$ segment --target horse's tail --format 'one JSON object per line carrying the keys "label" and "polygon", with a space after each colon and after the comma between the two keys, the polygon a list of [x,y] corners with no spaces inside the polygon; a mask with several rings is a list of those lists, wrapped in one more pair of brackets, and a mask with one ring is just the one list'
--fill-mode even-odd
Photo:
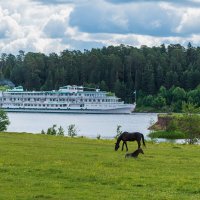
{"label": "horse's tail", "polygon": [[143,134],[141,134],[142,138],[143,145],[146,147]]}

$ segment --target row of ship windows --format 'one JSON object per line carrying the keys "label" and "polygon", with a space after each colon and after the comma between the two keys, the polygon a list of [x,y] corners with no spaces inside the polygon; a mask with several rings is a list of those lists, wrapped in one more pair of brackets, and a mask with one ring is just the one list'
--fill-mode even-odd
{"label": "row of ship windows", "polygon": [[66,93],[62,94],[62,93],[57,94],[53,93],[24,93],[26,94],[22,93],[9,93],[12,95],[17,95],[15,96],[20,95],[26,96],[24,95],[29,96],[39,96],[37,95],[42,96],[57,96],[55,95],[62,96],[82,96],[97,97],[105,97],[105,94],[89,94],[73,93]]}
{"label": "row of ship windows", "polygon": [[[81,102],[117,102],[117,100],[115,99],[80,99]],[[77,100],[73,99],[54,99],[56,98],[52,99],[46,99],[35,98],[31,99],[34,101],[47,101],[45,100],[54,101],[63,101],[70,102],[74,102]],[[8,100],[11,101],[31,101],[31,100],[30,98],[12,98],[6,99],[8,98],[3,98],[4,101]]]}
{"label": "row of ship windows", "polygon": [[[52,105],[46,104],[23,104],[25,105],[21,104],[7,104],[3,106],[20,106],[18,107],[23,106],[32,106],[47,107],[67,107],[67,104],[57,104],[53,105],[52,103]],[[83,105],[80,105],[80,107],[83,107]]]}
{"label": "row of ship windows", "polygon": [[[66,104],[57,104],[53,105],[52,103],[52,105],[46,104],[23,104],[25,105],[21,104],[5,104],[7,105],[3,105],[9,107],[9,106],[13,107],[11,106],[24,107],[22,106],[28,107],[26,106],[31,107],[68,107],[68,105]],[[103,107],[114,107],[114,105],[106,105]],[[79,104],[81,105],[77,105],[75,106],[84,107],[84,104]],[[92,105],[96,107],[97,106],[101,107],[100,106],[102,105]],[[2,104],[1,106],[3,106]]]}
{"label": "row of ship windows", "polygon": [[[54,105],[44,104],[23,104],[25,105],[21,104],[7,104],[8,107],[8,105],[13,106],[32,106],[47,107],[67,107],[67,104],[63,104],[59,105],[59,104]],[[82,105],[79,106],[82,107]]]}

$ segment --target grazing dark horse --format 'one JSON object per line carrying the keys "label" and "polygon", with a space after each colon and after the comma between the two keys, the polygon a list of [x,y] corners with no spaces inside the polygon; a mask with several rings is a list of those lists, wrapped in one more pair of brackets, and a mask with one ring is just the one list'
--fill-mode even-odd
{"label": "grazing dark horse", "polygon": [[123,132],[118,138],[116,143],[115,144],[115,151],[117,151],[120,146],[119,145],[122,140],[123,142],[122,146],[122,150],[123,152],[124,144],[126,145],[126,150],[128,151],[127,141],[137,141],[138,145],[138,149],[140,148],[141,144],[141,138],[144,146],[145,146],[145,143],[143,134],[138,132],[128,133],[130,132]]}
{"label": "grazing dark horse", "polygon": [[140,148],[138,149],[132,153],[127,153],[125,156],[125,158],[130,157],[137,158],[140,153],[143,154],[144,154],[143,150]]}

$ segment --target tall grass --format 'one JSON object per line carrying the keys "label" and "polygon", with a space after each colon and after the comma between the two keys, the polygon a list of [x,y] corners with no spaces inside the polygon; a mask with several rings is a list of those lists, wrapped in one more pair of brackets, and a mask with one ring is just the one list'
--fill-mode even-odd
{"label": "tall grass", "polygon": [[148,136],[152,138],[158,138],[173,139],[185,139],[187,138],[186,134],[182,133],[184,132],[176,131],[153,131],[155,132],[151,132]]}

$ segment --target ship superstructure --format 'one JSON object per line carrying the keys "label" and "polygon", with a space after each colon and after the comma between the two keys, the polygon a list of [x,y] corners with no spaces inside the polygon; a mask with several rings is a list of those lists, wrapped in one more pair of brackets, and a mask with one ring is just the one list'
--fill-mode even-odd
{"label": "ship superstructure", "polygon": [[91,90],[87,91],[83,86],[69,85],[58,88],[60,90],[44,91],[24,91],[23,87],[19,86],[9,90],[0,93],[0,107],[6,111],[25,112],[52,112],[75,113],[130,113],[134,110],[135,106],[134,104],[126,104],[113,94],[109,92],[103,91],[98,90],[100,89]]}

